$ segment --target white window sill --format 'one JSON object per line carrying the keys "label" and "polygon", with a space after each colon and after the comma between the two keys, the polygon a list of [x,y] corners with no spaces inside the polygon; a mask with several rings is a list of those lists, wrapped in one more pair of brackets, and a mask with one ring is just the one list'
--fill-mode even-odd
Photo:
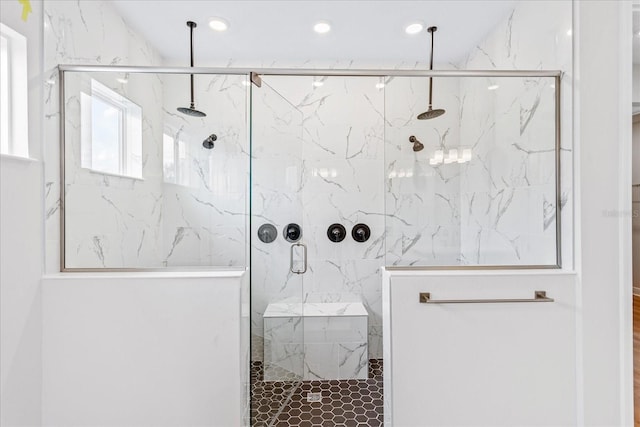
{"label": "white window sill", "polygon": [[141,177],[137,177],[133,176],[125,175],[114,173],[106,172],[83,167],[82,169],[86,170],[87,171],[92,174],[121,178],[133,180],[138,181],[144,181],[145,179]]}
{"label": "white window sill", "polygon": [[15,155],[3,153],[0,153],[0,159],[5,160],[16,161],[20,162],[33,163],[37,163],[41,161],[39,160],[34,158]]}

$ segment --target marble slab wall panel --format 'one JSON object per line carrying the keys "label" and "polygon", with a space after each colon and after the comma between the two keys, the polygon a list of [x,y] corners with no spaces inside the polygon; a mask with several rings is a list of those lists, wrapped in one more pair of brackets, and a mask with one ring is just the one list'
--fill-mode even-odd
{"label": "marble slab wall panel", "polygon": [[[189,75],[164,75],[163,131],[170,139],[182,141],[180,147],[176,148],[176,157],[183,153],[187,160],[173,162],[172,173],[177,176],[164,176],[164,196],[163,201],[166,214],[162,220],[166,238],[163,243],[163,262],[170,266],[200,265],[205,266],[227,266],[232,267],[245,265],[246,249],[246,225],[248,217],[246,212],[249,163],[247,125],[247,92],[246,77],[225,75],[195,75],[196,108],[206,113],[207,117],[197,118],[187,116],[176,111],[178,106],[189,106]],[[212,134],[217,138],[212,149],[203,148],[202,142]]]}
{"label": "marble slab wall panel", "polygon": [[[110,64],[161,65],[161,58],[147,42],[131,30],[107,1],[76,2],[49,0],[44,2],[44,64],[46,86],[44,96],[45,126],[44,134],[45,186],[46,271],[51,272],[59,271],[60,245],[60,225],[59,136],[59,109],[57,64]],[[97,259],[92,252],[99,252],[101,244],[98,236],[98,241],[91,238],[86,242],[74,242],[76,249],[80,244],[80,250],[87,261]],[[147,262],[157,257],[155,253],[140,254]],[[111,216],[120,216],[118,212],[111,208]],[[104,178],[110,184],[118,179]],[[141,231],[135,238],[142,239]]]}
{"label": "marble slab wall panel", "polygon": [[[445,115],[428,120],[418,120],[417,116],[428,109],[428,78],[396,77],[387,82],[385,89],[385,161],[386,247],[386,265],[454,265],[459,263],[460,243],[460,223],[459,176],[461,167],[458,163],[431,165],[430,161],[438,150],[446,151],[460,145],[459,79],[449,77],[433,79],[433,109],[445,109]],[[414,135],[424,146],[424,150],[413,152],[413,144],[408,139]]]}
{"label": "marble slab wall panel", "polygon": [[[549,78],[503,79],[465,79],[461,87],[461,136],[475,144],[474,159],[463,167],[461,178],[461,202],[462,206],[461,243],[462,262],[466,264],[555,264],[556,227],[555,172],[554,144],[555,140],[555,81]],[[561,86],[562,95],[561,162],[561,199],[562,241],[571,243],[572,195],[572,135],[570,127],[572,82],[572,4],[568,1],[546,2],[544,8],[534,2],[521,2],[507,19],[479,44],[458,67],[468,69],[543,69],[564,71]],[[573,247],[566,243],[561,249],[565,267],[571,260]]]}
{"label": "marble slab wall panel", "polygon": [[[96,79],[140,105],[143,112],[143,180],[99,174],[80,167],[80,83],[67,82],[66,116],[68,153],[66,161],[67,267],[101,268],[184,266],[243,266],[247,259],[246,231],[248,220],[248,187],[247,86],[243,76],[196,76],[198,107],[210,114],[204,119],[187,118],[176,111],[176,106],[189,106],[189,76],[101,73]],[[59,227],[58,160],[57,122],[59,118],[55,66],[59,64],[162,65],[162,60],[146,42],[127,27],[107,1],[80,2],[48,1],[45,5],[45,49],[50,82],[45,100],[48,135],[53,139],[46,144],[47,270],[58,270]],[[173,136],[180,134],[188,149],[184,163],[186,182],[168,182],[163,173],[163,138],[165,134]],[[201,142],[213,132],[219,137],[214,150],[204,150]],[[128,78],[128,83],[118,83],[116,78]],[[82,90],[88,94],[86,80]]]}
{"label": "marble slab wall panel", "polygon": [[[102,267],[152,267],[158,265],[160,254],[158,247],[162,240],[162,231],[159,225],[162,213],[159,203],[162,198],[161,178],[155,171],[161,168],[162,154],[157,143],[161,136],[161,83],[151,75],[130,76],[128,84],[118,83],[117,75],[106,73],[69,73],[66,82],[66,128],[65,137],[67,150],[65,158],[66,186],[66,265],[71,268]],[[142,131],[142,179],[109,175],[88,169],[81,164],[81,97],[87,98],[91,96],[91,84],[94,79],[138,105],[143,110]]]}
{"label": "marble slab wall panel", "polygon": [[[255,89],[258,97],[253,104],[253,202],[253,237],[263,222],[273,223],[278,228],[279,238],[267,245],[254,238],[252,243],[253,305],[253,330],[256,337],[262,334],[261,316],[267,304],[275,301],[302,299],[308,302],[362,302],[369,312],[369,357],[381,357],[381,304],[379,268],[384,262],[383,132],[384,94],[378,78],[308,77],[278,77],[266,76],[264,81],[275,88],[280,95],[261,95],[262,89]],[[303,231],[302,241],[308,246],[308,272],[301,276],[289,273],[289,243],[282,239],[282,229],[289,221],[301,224]],[[365,223],[371,228],[371,237],[365,244],[354,241],[350,234],[356,223]],[[340,223],[347,229],[348,237],[340,243],[331,242],[327,237],[327,228],[334,223]],[[262,125],[261,113],[273,115]]]}
{"label": "marble slab wall panel", "polygon": [[[251,201],[252,205],[251,244],[251,303],[252,360],[262,360],[263,353],[271,353],[270,347],[263,350],[263,315],[267,306],[274,302],[303,303],[303,277],[290,271],[290,243],[283,238],[283,228],[290,223],[303,224],[301,190],[304,184],[303,176],[305,164],[302,155],[302,131],[303,115],[297,108],[268,85],[264,83],[262,89],[253,88],[252,111],[252,182]],[[301,376],[301,346],[291,346],[281,349],[283,354],[296,350],[300,356],[287,356],[288,370]],[[258,229],[266,223],[275,227],[277,235],[274,241],[267,243],[258,239]],[[302,334],[302,329],[295,329],[296,334]],[[303,228],[303,240],[307,231]],[[274,359],[283,362],[280,356]]]}

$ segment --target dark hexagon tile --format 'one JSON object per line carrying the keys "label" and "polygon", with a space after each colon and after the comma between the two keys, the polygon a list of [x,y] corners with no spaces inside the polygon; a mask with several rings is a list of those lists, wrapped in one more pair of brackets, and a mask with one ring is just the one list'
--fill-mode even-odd
{"label": "dark hexagon tile", "polygon": [[[261,362],[254,362],[251,367],[252,393],[252,408],[251,412],[252,426],[292,426],[326,427],[333,426],[356,426],[377,427],[382,426],[383,414],[382,394],[383,390],[382,377],[383,369],[381,360],[372,359],[369,363],[369,379],[365,380],[293,381],[263,382],[263,366]],[[321,393],[321,402],[307,402],[308,392]]]}

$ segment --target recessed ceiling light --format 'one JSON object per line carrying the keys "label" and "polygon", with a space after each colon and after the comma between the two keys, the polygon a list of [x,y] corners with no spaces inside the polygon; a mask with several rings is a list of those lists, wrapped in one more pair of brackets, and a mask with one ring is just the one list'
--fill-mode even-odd
{"label": "recessed ceiling light", "polygon": [[499,85],[496,84],[488,86],[488,90],[495,90],[499,88]]}
{"label": "recessed ceiling light", "polygon": [[315,81],[311,84],[315,87],[319,87],[323,86],[324,82],[320,81]]}
{"label": "recessed ceiling light", "polygon": [[423,29],[424,27],[422,23],[413,23],[408,25],[405,29],[406,34],[411,34],[411,35],[420,33]]}
{"label": "recessed ceiling light", "polygon": [[215,31],[221,32],[227,30],[229,26],[228,22],[222,18],[218,17],[212,17],[214,18],[210,18],[209,23],[210,28]]}
{"label": "recessed ceiling light", "polygon": [[116,79],[119,83],[124,84],[128,83],[128,79],[126,78],[118,78]]}
{"label": "recessed ceiling light", "polygon": [[569,30],[568,29],[566,33],[567,35],[568,36],[572,36],[572,30],[570,29]]}
{"label": "recessed ceiling light", "polygon": [[329,32],[331,30],[331,26],[329,22],[325,21],[320,21],[315,24],[313,28],[315,32],[322,34]]}
{"label": "recessed ceiling light", "polygon": [[242,85],[246,86],[250,86],[250,82],[246,80],[243,80],[242,83]]}
{"label": "recessed ceiling light", "polygon": [[381,89],[385,87],[385,84],[380,82],[381,83],[378,83],[374,86],[378,89]]}

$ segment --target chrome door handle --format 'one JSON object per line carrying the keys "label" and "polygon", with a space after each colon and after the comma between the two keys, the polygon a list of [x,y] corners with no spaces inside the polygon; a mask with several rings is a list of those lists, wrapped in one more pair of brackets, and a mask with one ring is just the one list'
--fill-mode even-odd
{"label": "chrome door handle", "polygon": [[[306,273],[307,269],[307,248],[305,244],[301,243],[293,243],[290,248],[290,271],[295,274],[302,274]],[[303,268],[298,270],[294,269],[294,246],[302,247],[303,251]]]}

